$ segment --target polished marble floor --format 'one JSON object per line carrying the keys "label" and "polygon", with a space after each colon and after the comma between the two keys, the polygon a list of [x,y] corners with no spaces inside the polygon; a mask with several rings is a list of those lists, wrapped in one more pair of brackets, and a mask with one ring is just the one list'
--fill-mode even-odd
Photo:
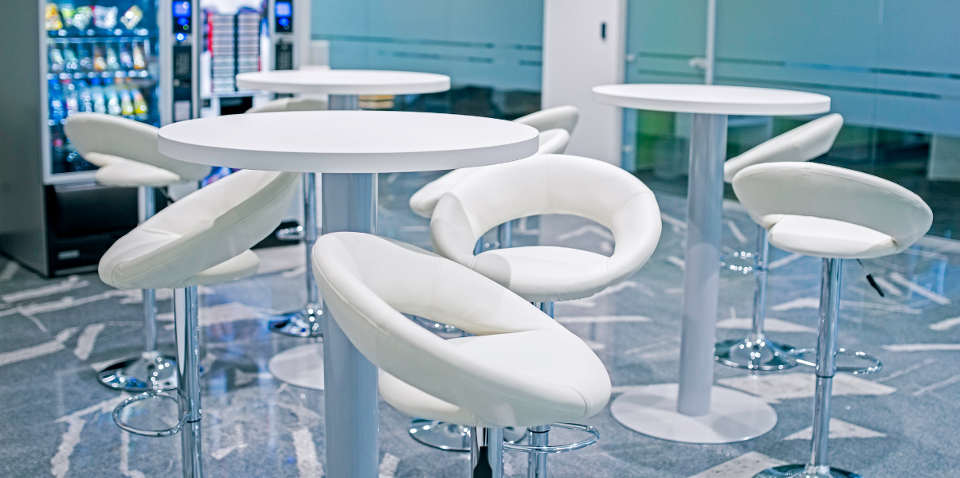
{"label": "polished marble floor", "polygon": [[[93,371],[114,359],[137,353],[141,342],[140,291],[112,291],[93,274],[47,280],[0,257],[0,477],[166,477],[179,475],[179,438],[143,438],[121,432],[112,424],[110,411],[124,396],[96,384]],[[878,375],[837,377],[834,396],[832,458],[835,465],[873,477],[953,476],[960,467],[960,260],[960,243],[929,237],[899,256],[845,265],[840,336],[845,347],[865,349],[881,357],[886,366]],[[204,443],[207,477],[323,477],[323,449],[328,438],[323,433],[323,393],[290,386],[273,379],[266,368],[271,355],[304,342],[267,333],[264,318],[272,312],[295,308],[302,299],[302,251],[298,246],[258,250],[264,264],[258,276],[201,290],[204,347]],[[764,397],[780,416],[773,431],[755,440],[729,445],[690,445],[660,441],[630,431],[613,420],[608,409],[589,420],[603,433],[599,446],[549,459],[554,477],[748,477],[770,464],[801,461],[807,458],[813,379],[807,370],[755,377],[716,365],[717,383]],[[591,298],[556,305],[558,319],[591,344],[608,367],[617,394],[640,385],[674,381],[677,377],[685,207],[681,197],[660,193],[664,224],[662,240],[650,262],[632,278]],[[819,271],[818,261],[774,250],[768,301],[770,335],[798,346],[814,345]],[[406,436],[408,418],[382,404],[380,477],[465,477],[468,457],[422,447]],[[428,247],[427,223],[406,209],[407,196],[432,175],[407,174],[380,176],[380,233]],[[516,243],[552,243],[609,252],[613,245],[608,231],[574,217],[547,217],[518,221],[514,230]],[[721,275],[719,338],[743,335],[749,326],[753,279],[727,271]],[[723,244],[730,251],[753,244],[754,227],[734,202],[727,205]],[[160,327],[163,349],[173,351],[169,292],[160,292]],[[508,453],[506,467],[509,476],[524,476],[525,456]],[[866,283],[864,270],[872,272],[886,293],[882,298]]]}

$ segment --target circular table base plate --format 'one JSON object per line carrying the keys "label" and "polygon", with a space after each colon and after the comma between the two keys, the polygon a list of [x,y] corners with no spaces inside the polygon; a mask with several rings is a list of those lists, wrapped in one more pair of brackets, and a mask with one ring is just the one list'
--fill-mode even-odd
{"label": "circular table base plate", "polygon": [[323,350],[321,343],[311,343],[286,350],[272,357],[268,364],[269,371],[278,380],[300,387],[316,390],[324,390]]}
{"label": "circular table base plate", "polygon": [[734,339],[718,342],[715,346],[715,360],[722,365],[758,372],[775,372],[789,369],[798,365],[797,358],[792,352],[796,349],[789,345],[781,344],[768,340],[757,341],[749,338]]}
{"label": "circular table base plate", "polygon": [[101,384],[111,389],[137,393],[153,390],[169,391],[177,388],[178,382],[176,359],[169,356],[159,355],[151,356],[147,355],[115,363],[98,372],[97,377]]}
{"label": "circular table base plate", "polygon": [[778,466],[766,469],[755,475],[754,478],[862,478],[859,474],[854,473],[830,467],[827,471],[825,468],[814,473],[805,473],[806,465],[800,464]]}
{"label": "circular table base plate", "polygon": [[677,412],[678,384],[657,384],[637,388],[621,395],[611,403],[611,413],[615,420],[630,429],[655,438],[685,443],[714,444],[740,442],[760,436],[771,430],[777,422],[777,414],[770,405],[758,397],[724,387],[713,386],[711,396],[710,413],[702,416],[688,416]]}
{"label": "circular table base plate", "polygon": [[268,323],[268,329],[272,332],[294,337],[307,338],[315,338],[323,336],[321,328],[323,317],[323,311],[319,306],[313,305],[308,305],[302,310],[289,313],[271,319]]}

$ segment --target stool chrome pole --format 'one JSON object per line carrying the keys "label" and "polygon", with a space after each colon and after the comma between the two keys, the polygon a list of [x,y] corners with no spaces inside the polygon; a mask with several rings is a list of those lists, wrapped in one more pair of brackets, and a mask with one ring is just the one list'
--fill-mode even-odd
{"label": "stool chrome pole", "polygon": [[753,273],[756,281],[754,295],[751,333],[747,337],[718,342],[715,347],[715,360],[724,365],[759,372],[769,372],[789,369],[798,365],[794,347],[769,340],[765,335],[764,330],[769,249],[769,244],[766,230],[758,225],[757,238],[757,248],[753,255],[754,259]]}
{"label": "stool chrome pole", "polygon": [[503,478],[503,430],[499,428],[473,427],[469,428],[471,460],[471,478]]}
{"label": "stool chrome pole", "polygon": [[[108,388],[132,392],[163,391],[172,390],[177,387],[177,376],[174,371],[176,363],[173,357],[159,354],[157,343],[156,308],[155,289],[143,289],[142,298],[144,314],[144,349],[140,356],[127,359],[114,363],[99,371],[97,375],[99,382]],[[140,193],[142,197],[142,215],[144,221],[156,213],[156,195],[153,187],[142,187]]]}
{"label": "stool chrome pole", "polygon": [[838,322],[840,299],[842,259],[828,258],[823,260],[818,332],[815,403],[811,444],[811,451],[809,463],[778,466],[760,472],[755,478],[793,477],[800,478],[859,478],[858,474],[830,467],[829,462],[829,427],[831,404],[832,381],[837,369],[838,339]]}
{"label": "stool chrome pole", "polygon": [[[547,478],[547,455],[543,453],[530,453],[528,456],[528,467],[527,478]],[[541,426],[528,427],[528,444],[531,446],[545,446],[549,445],[549,437],[550,425],[539,425]],[[554,302],[543,302],[538,305],[541,310],[552,318],[554,317]]]}
{"label": "stool chrome pole", "polygon": [[185,422],[181,435],[182,471],[184,478],[199,478],[203,477],[202,462],[202,447],[201,421],[202,417],[199,372],[199,350],[200,330],[198,318],[199,307],[197,286],[174,290],[174,306],[180,380],[178,391],[180,410]]}
{"label": "stool chrome pole", "polygon": [[306,262],[305,275],[307,299],[304,309],[286,314],[269,322],[268,326],[271,331],[285,335],[304,338],[322,337],[321,323],[323,312],[317,284],[312,270],[310,257],[313,246],[318,237],[317,218],[316,173],[303,173],[302,180],[304,215],[303,238]]}

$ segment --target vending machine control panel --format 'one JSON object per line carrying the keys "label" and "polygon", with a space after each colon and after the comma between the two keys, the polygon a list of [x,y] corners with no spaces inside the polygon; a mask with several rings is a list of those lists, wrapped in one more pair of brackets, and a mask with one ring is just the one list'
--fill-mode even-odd
{"label": "vending machine control panel", "polygon": [[293,33],[293,0],[277,0],[274,5],[275,23],[275,32],[280,33]]}
{"label": "vending machine control panel", "polygon": [[173,0],[172,5],[173,52],[172,59],[173,91],[172,120],[175,122],[193,118],[194,102],[193,86],[194,78],[194,55],[193,34],[195,27],[193,23],[193,0]]}
{"label": "vending machine control panel", "polygon": [[273,50],[273,70],[287,70],[299,68],[296,59],[297,47],[294,32],[295,15],[293,0],[271,0],[269,12],[271,16],[270,22],[271,28],[271,39]]}

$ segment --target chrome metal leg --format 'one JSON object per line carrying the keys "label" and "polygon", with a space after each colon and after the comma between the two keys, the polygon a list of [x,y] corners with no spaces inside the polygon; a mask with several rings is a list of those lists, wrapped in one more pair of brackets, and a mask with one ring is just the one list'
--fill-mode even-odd
{"label": "chrome metal leg", "polygon": [[317,284],[313,272],[310,259],[313,246],[318,238],[317,217],[316,174],[311,172],[302,174],[302,183],[304,207],[304,229],[303,238],[306,268],[305,273],[307,301],[303,309],[286,314],[268,323],[269,330],[285,335],[305,338],[322,337],[321,323],[323,316],[323,312]]}
{"label": "chrome metal leg", "polygon": [[198,317],[199,307],[197,286],[174,290],[174,309],[180,379],[178,391],[180,406],[180,412],[184,417],[185,424],[181,433],[182,471],[184,478],[202,478],[201,423],[202,416],[199,375],[199,345],[200,334]]}
{"label": "chrome metal leg", "polygon": [[[528,467],[527,478],[547,478],[547,455],[542,453],[530,453],[528,456]],[[532,446],[544,446],[549,445],[549,437],[550,425],[539,425],[541,426],[528,427],[528,444]],[[541,310],[552,318],[554,317],[554,302],[543,302],[538,305]]]}
{"label": "chrome metal leg", "polygon": [[[341,478],[366,478],[378,475],[378,438],[377,369],[355,348],[334,320],[326,320],[323,351],[325,390],[325,402],[326,470],[327,476]],[[350,231],[376,233],[377,174],[322,174],[323,189],[323,229],[327,232]]]}
{"label": "chrome metal leg", "polygon": [[471,478],[503,478],[503,430],[498,428],[470,427]]}
{"label": "chrome metal leg", "polygon": [[[547,478],[547,455],[542,453],[530,453],[528,456],[528,465],[527,478]],[[528,428],[528,444],[532,446],[545,446],[549,445],[549,437],[550,425],[541,425]]]}
{"label": "chrome metal leg", "polygon": [[[157,349],[156,300],[155,290],[145,289],[141,291],[144,315],[144,349],[140,356],[130,358],[111,364],[98,372],[98,382],[111,389],[133,392],[162,391],[172,390],[177,387],[177,377],[175,371],[176,362],[173,357],[160,354]],[[150,187],[141,187],[142,203],[140,214],[144,221],[156,213],[156,201],[154,188]]]}
{"label": "chrome metal leg", "polygon": [[764,325],[766,306],[767,267],[769,251],[769,245],[766,229],[757,226],[757,249],[753,255],[754,259],[753,273],[756,281],[754,295],[751,333],[745,338],[726,340],[717,343],[715,347],[715,359],[720,363],[727,366],[760,372],[779,371],[794,367],[798,364],[794,346],[781,344],[771,341],[765,336]]}
{"label": "chrome metal leg", "polygon": [[850,472],[829,467],[829,427],[831,403],[832,381],[837,370],[838,336],[838,323],[841,283],[842,259],[823,259],[819,313],[816,373],[816,386],[810,460],[806,465],[786,465],[765,470],[755,476],[764,478],[781,477],[824,478],[851,478],[860,476]]}

